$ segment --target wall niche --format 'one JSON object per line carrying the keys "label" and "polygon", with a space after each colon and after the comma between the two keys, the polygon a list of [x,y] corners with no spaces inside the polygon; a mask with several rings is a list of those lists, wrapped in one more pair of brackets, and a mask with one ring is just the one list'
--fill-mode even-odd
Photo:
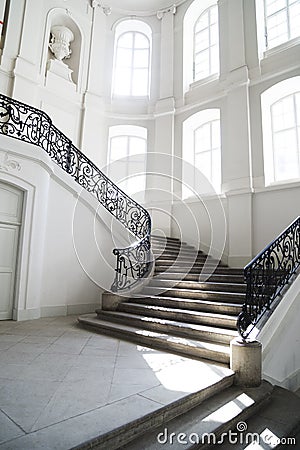
{"label": "wall niche", "polygon": [[73,85],[73,89],[79,90],[82,54],[82,34],[78,26],[67,10],[55,9],[49,13],[45,39],[46,48],[45,49],[44,67],[46,80],[46,85],[55,87],[56,82],[65,88]]}

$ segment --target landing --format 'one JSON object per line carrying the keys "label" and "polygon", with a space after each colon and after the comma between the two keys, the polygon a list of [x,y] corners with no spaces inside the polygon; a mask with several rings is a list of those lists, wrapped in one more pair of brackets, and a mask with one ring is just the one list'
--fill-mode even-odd
{"label": "landing", "polygon": [[175,401],[177,405],[207,397],[232,383],[232,371],[224,366],[206,363],[143,347],[81,329],[77,325],[77,317],[47,318],[23,322],[4,321],[0,323],[0,449],[61,449],[65,450],[167,406]]}

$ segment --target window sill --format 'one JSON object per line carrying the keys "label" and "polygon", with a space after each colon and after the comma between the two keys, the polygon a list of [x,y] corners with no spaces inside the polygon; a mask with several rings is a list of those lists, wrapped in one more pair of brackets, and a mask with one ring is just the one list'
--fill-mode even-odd
{"label": "window sill", "polygon": [[268,49],[263,52],[262,59],[266,59],[280,53],[285,51],[296,46],[300,44],[300,37],[296,37],[277,46],[270,49]]}
{"label": "window sill", "polygon": [[199,87],[219,80],[219,73],[215,74],[214,74],[202,79],[195,81],[189,85],[189,90],[193,90]]}
{"label": "window sill", "polygon": [[253,191],[256,193],[260,192],[277,190],[299,188],[300,186],[300,179],[293,179],[289,180],[285,180],[281,181],[273,182],[266,184],[264,188],[257,188]]}

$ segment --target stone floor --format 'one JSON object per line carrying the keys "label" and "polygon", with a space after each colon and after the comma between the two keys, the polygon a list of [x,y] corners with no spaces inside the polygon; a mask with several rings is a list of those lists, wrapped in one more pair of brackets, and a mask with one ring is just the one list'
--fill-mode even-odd
{"label": "stone floor", "polygon": [[209,364],[142,347],[81,329],[77,325],[77,316],[46,318],[24,322],[0,321],[0,450],[12,450],[57,449],[66,450],[98,435],[104,433],[155,410],[190,393],[197,391],[231,373],[229,369],[220,365]]}

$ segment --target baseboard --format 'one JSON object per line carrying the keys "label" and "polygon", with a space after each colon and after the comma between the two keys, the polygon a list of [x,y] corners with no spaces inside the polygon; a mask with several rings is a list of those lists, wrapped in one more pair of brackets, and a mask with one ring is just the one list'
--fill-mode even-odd
{"label": "baseboard", "polygon": [[40,308],[41,312],[40,317],[49,317],[62,316],[66,316],[67,314],[67,306],[45,306]]}
{"label": "baseboard", "polygon": [[277,385],[281,387],[285,388],[294,392],[298,390],[300,387],[300,369],[299,369],[294,372],[286,377],[286,378],[282,380],[278,380],[266,374],[263,374],[263,378],[270,382],[274,385]]}
{"label": "baseboard", "polygon": [[14,309],[13,312],[13,320],[17,321],[21,321],[37,319],[41,317],[41,313],[40,308],[33,308],[31,309],[20,310]]}
{"label": "baseboard", "polygon": [[101,306],[100,300],[99,303],[80,304],[78,305],[68,305],[67,308],[67,315],[71,315],[84,314],[91,313],[95,312],[95,310],[100,308]]}

